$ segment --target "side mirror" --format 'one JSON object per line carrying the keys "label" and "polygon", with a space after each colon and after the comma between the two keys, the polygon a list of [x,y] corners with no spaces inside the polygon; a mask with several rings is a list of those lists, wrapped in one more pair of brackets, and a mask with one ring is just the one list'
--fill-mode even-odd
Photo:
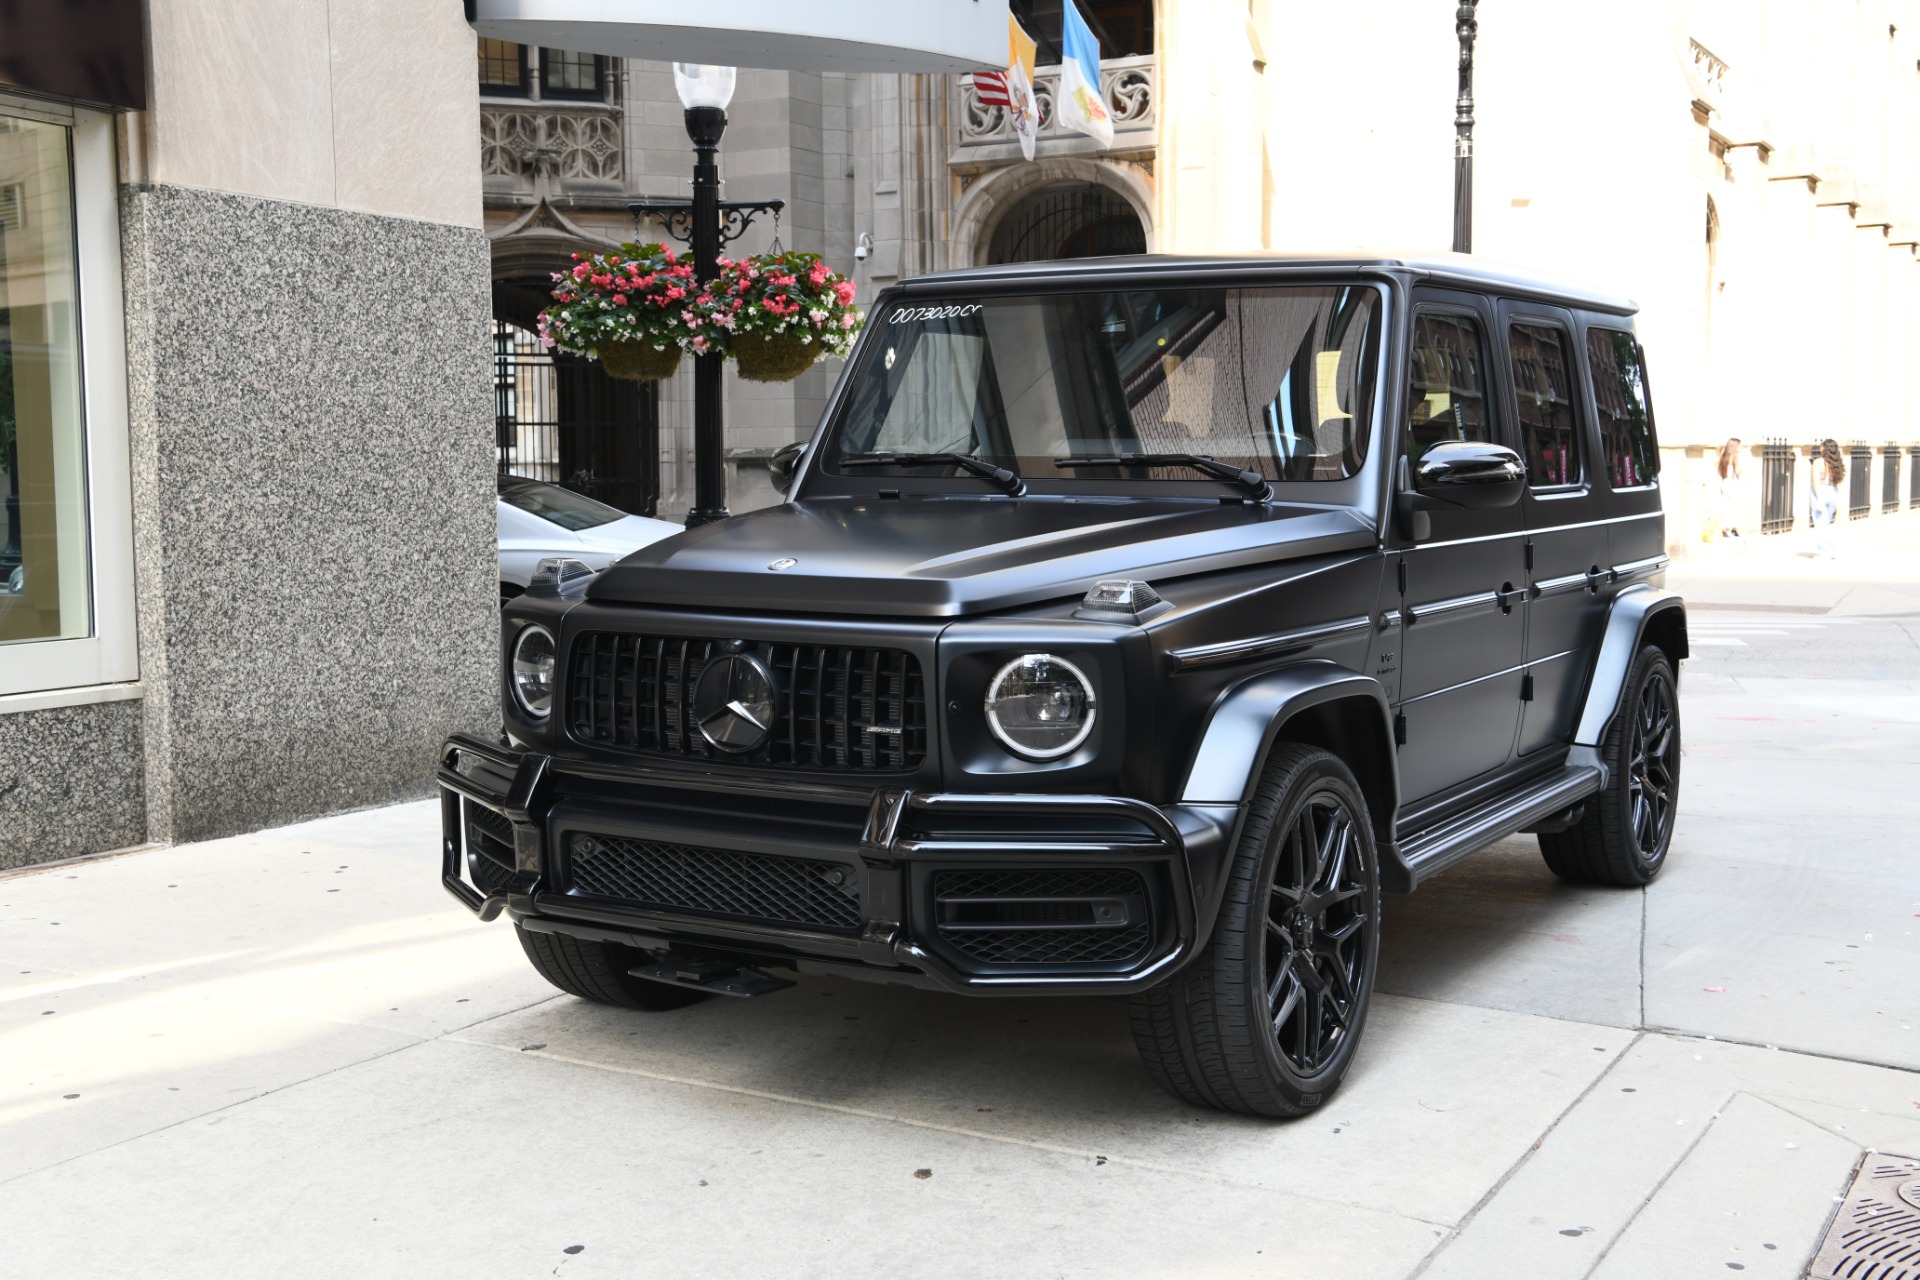
{"label": "side mirror", "polygon": [[1526,484],[1526,467],[1517,453],[1506,446],[1486,442],[1440,441],[1424,451],[1414,468],[1413,487],[1417,494],[1451,506],[1473,509],[1505,508],[1519,501]]}
{"label": "side mirror", "polygon": [[768,466],[772,484],[779,493],[785,495],[790,491],[809,442],[797,441],[780,448],[769,459]]}

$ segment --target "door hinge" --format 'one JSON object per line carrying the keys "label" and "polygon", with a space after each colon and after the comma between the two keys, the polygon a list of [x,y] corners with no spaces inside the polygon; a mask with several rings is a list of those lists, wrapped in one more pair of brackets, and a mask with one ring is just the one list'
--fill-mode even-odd
{"label": "door hinge", "polygon": [[1407,720],[1404,713],[1397,713],[1394,718],[1393,725],[1394,738],[1396,746],[1403,746],[1407,744],[1408,737],[1407,732]]}
{"label": "door hinge", "polygon": [[1407,592],[1408,582],[1407,563],[1403,557],[1398,562],[1398,591],[1403,598]]}
{"label": "door hinge", "polygon": [[1520,695],[1522,702],[1530,702],[1534,700],[1534,677],[1530,672],[1523,676]]}
{"label": "door hinge", "polygon": [[1530,574],[1535,568],[1535,546],[1530,539],[1526,542],[1524,551],[1525,563],[1525,568]]}

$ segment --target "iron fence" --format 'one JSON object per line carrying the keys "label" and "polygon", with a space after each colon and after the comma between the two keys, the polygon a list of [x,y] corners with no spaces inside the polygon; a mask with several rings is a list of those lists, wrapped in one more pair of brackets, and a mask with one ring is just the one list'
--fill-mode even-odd
{"label": "iron fence", "polygon": [[1790,531],[1793,526],[1794,478],[1797,465],[1797,450],[1781,438],[1762,442],[1762,498],[1763,504],[1761,530],[1763,534],[1776,534]]}
{"label": "iron fence", "polygon": [[536,479],[571,489],[632,514],[654,515],[658,499],[658,385],[614,381],[594,362],[542,349],[535,334],[507,322],[495,320],[496,443],[499,474]]}
{"label": "iron fence", "polygon": [[1920,446],[1910,446],[1907,451],[1907,461],[1909,477],[1909,488],[1908,503],[1910,508],[1920,508]]}
{"label": "iron fence", "polygon": [[1889,443],[1882,451],[1882,484],[1881,513],[1897,512],[1901,507],[1900,476],[1901,452],[1897,444]]}
{"label": "iron fence", "polygon": [[1859,519],[1867,517],[1872,512],[1871,478],[1872,448],[1862,442],[1854,442],[1850,449],[1849,472],[1849,519]]}

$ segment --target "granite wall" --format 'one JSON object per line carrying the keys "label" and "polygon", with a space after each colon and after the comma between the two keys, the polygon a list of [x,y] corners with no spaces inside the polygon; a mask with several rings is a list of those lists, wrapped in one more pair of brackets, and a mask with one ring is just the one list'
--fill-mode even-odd
{"label": "granite wall", "polygon": [[0,714],[0,870],[137,844],[146,839],[144,824],[141,703],[134,700]]}
{"label": "granite wall", "polygon": [[158,841],[206,838],[429,793],[436,749],[446,732],[496,723],[497,583],[488,245],[478,229],[159,184],[124,188],[122,206],[140,639],[147,832]]}

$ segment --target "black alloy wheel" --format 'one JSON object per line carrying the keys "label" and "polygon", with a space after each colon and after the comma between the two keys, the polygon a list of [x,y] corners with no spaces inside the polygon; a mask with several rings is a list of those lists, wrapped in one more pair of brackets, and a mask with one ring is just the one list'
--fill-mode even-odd
{"label": "black alloy wheel", "polygon": [[1358,874],[1356,818],[1331,791],[1312,795],[1282,837],[1268,904],[1263,957],[1267,1007],[1278,1050],[1287,1063],[1304,1078],[1323,1070],[1354,1029],[1375,921],[1368,908],[1367,889]]}
{"label": "black alloy wheel", "polygon": [[1211,938],[1198,956],[1171,980],[1132,998],[1133,1033],[1147,1071],[1168,1093],[1198,1105],[1262,1116],[1299,1116],[1317,1107],[1338,1087],[1350,1066],[1363,1028],[1378,962],[1379,889],[1377,855],[1367,805],[1354,775],[1340,759],[1323,750],[1296,744],[1275,744],[1251,799]]}
{"label": "black alloy wheel", "polygon": [[1570,881],[1628,887],[1647,885],[1667,861],[1676,818],[1682,756],[1682,735],[1674,667],[1660,647],[1648,645],[1636,656],[1618,708],[1599,751],[1609,775],[1606,786],[1586,802],[1580,819],[1563,831],[1541,833],[1538,838],[1544,860],[1553,873]]}

